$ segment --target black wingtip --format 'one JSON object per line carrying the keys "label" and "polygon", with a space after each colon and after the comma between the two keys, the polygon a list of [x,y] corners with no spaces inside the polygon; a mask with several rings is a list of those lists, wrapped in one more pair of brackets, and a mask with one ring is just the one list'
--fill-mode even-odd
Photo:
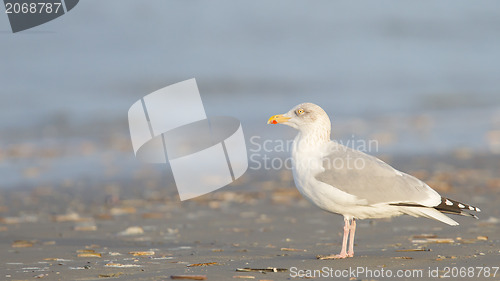
{"label": "black wingtip", "polygon": [[441,203],[433,208],[438,209],[436,210],[441,211],[441,212],[466,216],[470,216],[475,218],[477,219],[479,218],[475,215],[464,211],[469,211],[482,212],[479,208],[466,204],[447,198],[443,197],[441,199]]}
{"label": "black wingtip", "polygon": [[460,214],[460,215],[465,216],[472,217],[476,219],[480,219],[475,215],[467,212],[463,212],[463,210]]}

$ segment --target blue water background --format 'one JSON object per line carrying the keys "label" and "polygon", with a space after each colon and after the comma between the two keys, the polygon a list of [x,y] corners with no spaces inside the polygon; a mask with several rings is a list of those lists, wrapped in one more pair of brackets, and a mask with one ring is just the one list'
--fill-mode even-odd
{"label": "blue water background", "polygon": [[[266,126],[268,116],[285,112],[298,103],[313,102],[322,106],[332,117],[334,137],[340,141],[378,140],[379,144],[373,154],[440,154],[466,150],[475,153],[499,153],[500,142],[500,2],[493,1],[426,1],[177,1],[83,0],[66,15],[44,25],[12,35],[7,16],[0,16],[0,152],[0,187],[31,185],[84,178],[98,180],[102,178],[123,179],[138,169],[148,169],[135,159],[128,142],[127,110],[132,104],[145,95],[167,85],[196,77],[207,115],[231,115],[241,120],[247,140],[258,135],[261,141],[292,139],[295,132],[286,126]],[[61,150],[50,157],[36,151]]]}

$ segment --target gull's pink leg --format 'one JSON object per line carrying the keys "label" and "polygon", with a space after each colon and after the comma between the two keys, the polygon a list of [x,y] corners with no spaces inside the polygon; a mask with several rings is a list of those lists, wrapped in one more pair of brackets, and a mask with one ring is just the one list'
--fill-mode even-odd
{"label": "gull's pink leg", "polygon": [[319,256],[316,258],[324,260],[325,259],[342,259],[348,257],[347,250],[347,243],[349,235],[350,227],[351,229],[350,224],[348,219],[344,219],[345,222],[343,239],[342,248],[340,254],[336,255],[324,256]]}
{"label": "gull's pink leg", "polygon": [[345,219],[345,224],[344,228],[343,241],[341,251],[339,255],[341,258],[345,258],[347,255],[347,244],[350,228],[349,220]]}
{"label": "gull's pink leg", "polygon": [[350,230],[349,245],[348,257],[353,257],[354,255],[354,241],[356,226],[356,222],[353,218],[350,226]]}

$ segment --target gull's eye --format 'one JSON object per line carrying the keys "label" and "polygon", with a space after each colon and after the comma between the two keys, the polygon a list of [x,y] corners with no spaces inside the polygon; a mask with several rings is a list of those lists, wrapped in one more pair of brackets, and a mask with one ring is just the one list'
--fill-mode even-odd
{"label": "gull's eye", "polygon": [[298,115],[302,115],[304,112],[304,110],[302,109],[298,109],[297,112]]}

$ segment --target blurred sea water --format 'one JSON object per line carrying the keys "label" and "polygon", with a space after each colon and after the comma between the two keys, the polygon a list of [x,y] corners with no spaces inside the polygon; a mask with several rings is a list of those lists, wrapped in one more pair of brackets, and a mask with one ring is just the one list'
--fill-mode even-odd
{"label": "blurred sea water", "polygon": [[0,153],[1,187],[80,178],[125,178],[132,171],[146,168],[134,158],[128,139],[127,110],[136,100],[158,89],[193,77],[197,80],[207,115],[229,115],[241,119],[247,140],[255,135],[262,140],[284,140],[293,138],[295,132],[287,127],[265,125],[269,116],[285,112],[298,103],[313,102],[322,106],[332,117],[334,138],[345,143],[350,140],[377,140],[379,144],[374,154],[439,154],[465,149],[474,153],[499,153],[500,146],[500,1],[482,1],[481,5],[465,1],[379,1],[375,2],[291,1],[152,1],[110,0],[106,1],[81,1],[71,12],[49,23],[21,33],[12,34],[6,16],[0,16],[0,48],[3,54],[0,65]]}

